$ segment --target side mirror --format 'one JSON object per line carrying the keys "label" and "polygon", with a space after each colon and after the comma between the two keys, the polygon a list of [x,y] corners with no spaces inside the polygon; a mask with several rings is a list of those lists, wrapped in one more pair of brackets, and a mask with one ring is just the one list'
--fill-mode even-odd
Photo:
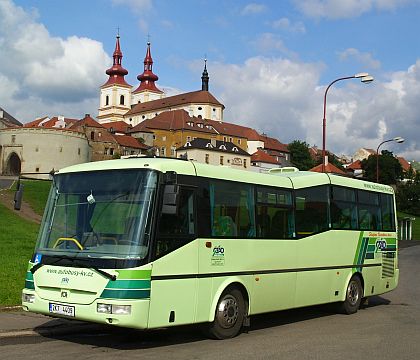
{"label": "side mirror", "polygon": [[20,210],[23,196],[24,185],[19,181],[18,180],[17,187],[14,198],[14,209],[16,210]]}
{"label": "side mirror", "polygon": [[164,189],[162,211],[163,214],[176,215],[178,211],[179,199],[180,192],[179,190],[179,186],[175,184],[168,184],[164,186]]}

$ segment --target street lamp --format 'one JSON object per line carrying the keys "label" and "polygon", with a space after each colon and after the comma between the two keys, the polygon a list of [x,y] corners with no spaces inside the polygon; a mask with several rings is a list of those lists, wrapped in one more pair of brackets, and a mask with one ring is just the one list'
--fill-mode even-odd
{"label": "street lamp", "polygon": [[389,142],[394,141],[398,143],[402,143],[406,140],[404,138],[400,137],[397,137],[387,140],[384,141],[379,144],[376,151],[376,182],[379,183],[379,160],[378,162],[379,156],[379,149],[382,144]]}
{"label": "street lamp", "polygon": [[326,160],[326,107],[326,103],[327,95],[328,91],[333,84],[337,82],[342,80],[355,79],[360,79],[362,83],[369,83],[373,81],[374,80],[373,76],[372,76],[367,73],[359,73],[352,76],[342,77],[335,80],[331,82],[328,86],[325,91],[324,98],[323,124],[323,134],[322,157],[322,172],[325,172]]}

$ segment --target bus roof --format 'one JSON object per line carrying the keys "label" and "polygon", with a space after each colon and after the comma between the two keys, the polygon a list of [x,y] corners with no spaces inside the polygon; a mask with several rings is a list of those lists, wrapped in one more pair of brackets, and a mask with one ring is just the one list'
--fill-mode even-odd
{"label": "bus roof", "polygon": [[389,186],[351,178],[330,174],[306,171],[263,173],[259,173],[252,171],[234,169],[227,166],[217,166],[179,159],[159,157],[154,158],[148,157],[133,157],[131,158],[119,159],[84,163],[64,168],[58,171],[57,174],[125,169],[151,169],[165,173],[169,171],[173,171],[181,175],[197,176],[234,181],[287,188],[292,188],[296,189],[329,184],[379,192],[394,193],[393,188]]}

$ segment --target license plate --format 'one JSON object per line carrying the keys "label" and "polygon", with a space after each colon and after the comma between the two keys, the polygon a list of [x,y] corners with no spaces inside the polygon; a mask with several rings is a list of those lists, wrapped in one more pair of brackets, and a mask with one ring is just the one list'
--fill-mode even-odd
{"label": "license plate", "polygon": [[73,317],[75,316],[75,307],[73,306],[59,304],[49,303],[49,312],[52,313],[66,316]]}

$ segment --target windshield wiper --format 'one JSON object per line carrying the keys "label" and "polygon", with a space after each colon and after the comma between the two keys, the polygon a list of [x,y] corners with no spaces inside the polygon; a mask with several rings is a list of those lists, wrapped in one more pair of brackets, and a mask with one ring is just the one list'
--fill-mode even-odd
{"label": "windshield wiper", "polygon": [[[87,265],[75,258],[71,257],[67,255],[62,255],[56,259],[52,262],[47,264],[38,263],[33,266],[30,270],[30,271],[33,275],[38,269],[44,265],[52,265],[56,264],[60,261],[65,259],[70,261],[72,266],[87,268],[91,269],[106,277],[112,281],[115,281],[117,277],[105,271],[98,268],[99,267]],[[70,264],[66,264],[67,266]]]}

